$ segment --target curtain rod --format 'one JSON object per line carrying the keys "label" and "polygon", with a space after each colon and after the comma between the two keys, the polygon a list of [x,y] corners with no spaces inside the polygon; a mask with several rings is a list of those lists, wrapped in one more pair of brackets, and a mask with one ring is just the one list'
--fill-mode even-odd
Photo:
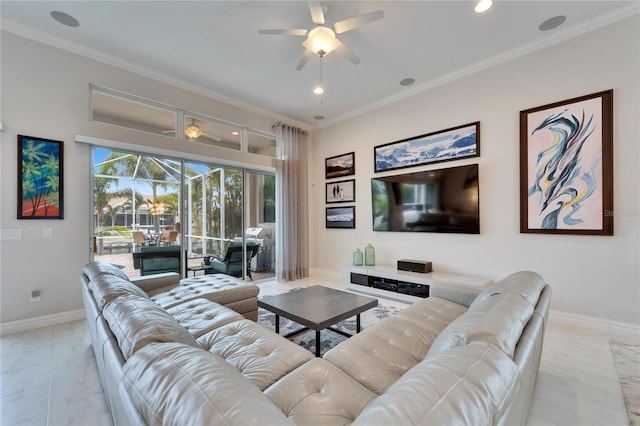
{"label": "curtain rod", "polygon": [[[280,126],[288,125],[287,124],[281,122],[277,122],[272,125],[272,129],[274,129]],[[301,129],[297,127],[289,125],[291,127],[297,129],[301,131],[303,135],[309,135],[309,132],[306,130]]]}

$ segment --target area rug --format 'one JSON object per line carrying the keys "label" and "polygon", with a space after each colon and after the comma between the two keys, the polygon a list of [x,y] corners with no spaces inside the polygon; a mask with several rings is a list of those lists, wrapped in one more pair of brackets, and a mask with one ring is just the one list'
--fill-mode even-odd
{"label": "area rug", "polygon": [[[396,314],[403,309],[384,304],[379,301],[379,306],[366,311],[361,314],[361,331],[373,325],[382,319]],[[320,334],[321,342],[321,355],[339,343],[348,338],[330,330],[322,330]],[[291,340],[313,353],[315,353],[315,330],[305,330],[290,337]],[[275,330],[275,314],[259,307],[258,318],[258,322],[271,330]],[[301,325],[280,316],[280,334],[284,335],[294,331],[302,327]],[[355,334],[356,330],[356,316],[338,323],[332,327],[342,330],[351,334]]]}
{"label": "area rug", "polygon": [[627,345],[611,340],[610,344],[615,366],[622,392],[629,420],[629,425],[634,426],[640,426],[640,346],[636,345]]}

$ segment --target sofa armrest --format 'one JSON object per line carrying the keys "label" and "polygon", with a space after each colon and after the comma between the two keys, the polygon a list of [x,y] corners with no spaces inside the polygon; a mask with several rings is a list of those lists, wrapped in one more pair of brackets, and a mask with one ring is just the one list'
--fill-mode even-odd
{"label": "sofa armrest", "polygon": [[457,288],[446,286],[435,285],[430,286],[429,293],[430,297],[436,297],[447,300],[469,307],[480,293],[482,290],[466,289]]}
{"label": "sofa armrest", "polygon": [[180,274],[173,272],[169,272],[165,273],[161,273],[157,274],[134,277],[130,278],[131,282],[135,284],[139,287],[146,292],[159,288],[165,287],[171,285],[178,285],[180,281]]}

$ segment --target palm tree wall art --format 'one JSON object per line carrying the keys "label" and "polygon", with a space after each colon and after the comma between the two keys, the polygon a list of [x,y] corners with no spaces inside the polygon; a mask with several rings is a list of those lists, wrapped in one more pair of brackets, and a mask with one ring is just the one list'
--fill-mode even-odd
{"label": "palm tree wall art", "polygon": [[18,188],[17,219],[63,219],[63,142],[28,136],[18,135]]}

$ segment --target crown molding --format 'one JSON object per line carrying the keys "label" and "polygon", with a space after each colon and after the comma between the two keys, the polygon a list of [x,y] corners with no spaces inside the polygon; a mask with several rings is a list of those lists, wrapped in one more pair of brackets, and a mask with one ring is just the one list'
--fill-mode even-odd
{"label": "crown molding", "polygon": [[263,109],[212,90],[186,81],[169,76],[158,71],[135,65],[121,59],[51,35],[33,29],[3,18],[1,29],[19,36],[54,47],[136,74],[213,99],[275,120],[285,122],[307,131],[311,130],[311,126],[307,123]]}
{"label": "crown molding", "polygon": [[263,109],[212,90],[167,75],[160,72],[135,65],[120,59],[44,33],[6,19],[2,19],[2,30],[76,54],[109,65],[171,85],[230,105],[299,127],[304,130],[311,131],[328,127],[408,98],[431,89],[451,82],[539,50],[562,42],[638,14],[640,14],[640,2],[636,2],[608,14],[598,17],[587,23],[578,24],[537,41],[476,63],[416,86],[410,89],[320,123],[310,124]]}
{"label": "crown molding", "polygon": [[427,91],[431,89],[479,72],[547,47],[560,43],[625,19],[640,13],[640,2],[638,2],[596,18],[589,22],[578,24],[553,34],[535,42],[525,45],[502,54],[497,55],[416,86],[399,94],[391,96],[318,124],[312,130],[328,127],[408,98]]}

